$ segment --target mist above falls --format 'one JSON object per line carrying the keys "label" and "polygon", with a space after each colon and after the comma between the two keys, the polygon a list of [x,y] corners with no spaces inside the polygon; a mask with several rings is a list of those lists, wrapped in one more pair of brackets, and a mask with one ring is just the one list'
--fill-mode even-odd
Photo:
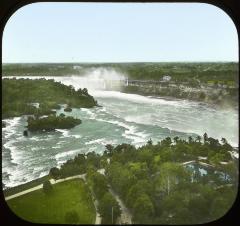
{"label": "mist above falls", "polygon": [[112,68],[108,68],[100,67],[96,68],[92,67],[94,68],[88,68],[81,76],[71,75],[73,76],[59,77],[55,77],[55,80],[63,83],[66,85],[70,85],[74,86],[75,89],[83,88],[87,88],[90,92],[92,91],[93,92],[99,90],[110,90],[121,91],[121,87],[123,86],[125,81],[127,77],[126,75],[120,72],[119,72]]}
{"label": "mist above falls", "polygon": [[11,78],[15,77],[17,79],[23,78],[36,79],[44,78],[47,79],[53,79],[58,82],[60,82],[66,85],[72,85],[76,90],[80,88],[83,89],[83,88],[87,88],[93,96],[93,91],[108,90],[117,91],[121,91],[121,87],[124,85],[126,78],[127,80],[127,75],[123,73],[119,72],[112,68],[98,67],[92,67],[84,70],[84,72],[79,74],[78,73],[70,75],[62,76],[20,76],[14,77],[16,76],[12,76],[2,77],[5,78]]}

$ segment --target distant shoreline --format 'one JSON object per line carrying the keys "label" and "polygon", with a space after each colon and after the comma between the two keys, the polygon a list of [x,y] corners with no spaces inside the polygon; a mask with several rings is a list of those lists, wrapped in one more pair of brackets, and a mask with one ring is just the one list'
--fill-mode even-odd
{"label": "distant shoreline", "polygon": [[[212,88],[208,90],[209,89],[203,88],[191,88],[192,90],[188,90],[189,87],[184,84],[179,83],[176,87],[161,86],[156,83],[155,85],[149,84],[147,83],[139,85],[139,84],[127,86],[126,85],[118,87],[117,86],[117,90],[114,89],[114,86],[112,89],[107,87],[108,88],[101,90],[104,91],[119,91],[123,93],[136,94],[152,98],[162,99],[171,101],[172,100],[186,100],[206,104],[212,107],[217,108],[233,108],[237,111],[239,106],[235,94],[232,96],[228,94],[221,94],[217,95],[214,91],[218,92],[226,92],[226,88],[222,88],[216,89]],[[60,77],[66,77],[71,76],[69,75],[64,76],[60,75],[59,76],[51,75],[15,75],[17,76],[11,75],[3,76],[2,75],[2,79],[9,78],[22,78],[26,79],[29,77],[39,78],[46,77],[52,78],[55,77],[59,78]],[[70,75],[73,76],[80,77],[85,77],[81,75]],[[235,92],[239,90],[239,88],[234,88]],[[204,98],[201,97],[203,92]],[[146,81],[144,79],[140,81]]]}
{"label": "distant shoreline", "polygon": [[150,93],[152,94],[146,93],[145,93],[137,91],[129,91],[123,90],[120,92],[128,94],[136,94],[144,96],[151,98],[161,99],[169,101],[175,101],[186,100],[192,102],[197,102],[200,104],[207,105],[211,107],[218,108],[232,108],[236,110],[238,110],[239,104],[238,106],[238,102],[234,103],[229,103],[225,104],[213,102],[212,101],[200,100],[188,98],[183,97],[183,98],[171,96],[163,96],[156,94]]}

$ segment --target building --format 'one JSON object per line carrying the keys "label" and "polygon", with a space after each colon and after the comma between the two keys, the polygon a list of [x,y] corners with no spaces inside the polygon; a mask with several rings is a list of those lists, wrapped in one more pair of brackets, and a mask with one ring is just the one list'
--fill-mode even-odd
{"label": "building", "polygon": [[82,67],[78,65],[74,65],[73,68],[75,70],[81,69]]}
{"label": "building", "polygon": [[167,82],[171,80],[171,76],[167,75],[164,75],[162,79],[163,81]]}

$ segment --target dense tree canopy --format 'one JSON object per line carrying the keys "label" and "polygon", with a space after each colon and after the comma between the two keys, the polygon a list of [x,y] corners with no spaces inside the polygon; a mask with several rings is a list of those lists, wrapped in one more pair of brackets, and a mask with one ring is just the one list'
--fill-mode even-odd
{"label": "dense tree canopy", "polygon": [[114,196],[109,192],[109,188],[107,180],[105,176],[91,169],[92,170],[88,170],[87,175],[87,180],[89,185],[92,189],[99,203],[98,209],[100,214],[102,217],[102,223],[105,224],[111,224],[116,223],[117,218],[121,215],[121,212],[120,207]]}
{"label": "dense tree canopy", "polygon": [[49,131],[57,129],[69,129],[81,124],[81,120],[68,116],[69,117],[51,115],[43,118],[40,118],[28,117],[28,121],[27,119],[28,124],[27,128],[31,131],[41,131],[46,130],[44,131]]}
{"label": "dense tree canopy", "polygon": [[[219,218],[227,212],[233,203],[237,194],[238,182],[238,164],[237,160],[233,158],[229,152],[234,150],[225,138],[220,142],[206,134],[202,137],[190,138],[187,140],[183,140],[176,136],[173,140],[169,137],[156,144],[148,142],[144,145],[137,148],[129,144],[121,144],[116,146],[106,145],[106,149],[102,156],[92,152],[85,154],[80,154],[73,159],[68,161],[61,166],[59,170],[51,169],[50,175],[61,178],[63,177],[87,173],[87,178],[88,184],[92,189],[97,199],[100,203],[100,212],[104,218],[104,223],[111,223],[112,219],[111,211],[113,207],[115,215],[114,220],[115,222],[118,211],[117,202],[109,191],[110,186],[119,196],[132,213],[134,223],[149,224],[197,224],[212,221]],[[102,167],[105,167],[105,176],[96,171]]]}
{"label": "dense tree canopy", "polygon": [[[59,82],[55,82],[53,79],[49,80],[43,79],[38,79],[34,80],[30,79],[11,79],[2,79],[2,91],[3,95],[2,102],[2,112],[3,118],[25,115],[29,114],[40,115],[46,115],[54,113],[53,109],[59,109],[59,104],[67,104],[69,108],[73,107],[78,108],[85,107],[89,108],[97,105],[97,103],[92,96],[88,93],[87,89],[78,89],[77,91],[71,86],[67,86]],[[36,103],[40,104],[36,107]]]}
{"label": "dense tree canopy", "polygon": [[[179,224],[194,224],[208,222],[217,219],[227,212],[234,201],[237,189],[237,166],[229,151],[234,151],[224,138],[222,144],[216,139],[209,137],[205,133],[204,138],[198,137],[194,140],[191,136],[187,141],[177,137],[172,140],[169,137],[154,145],[149,142],[145,145],[134,150],[131,145],[119,145],[109,151],[109,149],[103,154],[111,159],[110,163],[106,167],[106,175],[111,185],[120,196],[124,202],[132,211],[135,223]],[[222,196],[221,191],[228,191],[227,196]],[[181,164],[192,160],[193,162],[186,165]],[[227,162],[225,165],[220,162]],[[204,139],[203,143],[199,142]]]}

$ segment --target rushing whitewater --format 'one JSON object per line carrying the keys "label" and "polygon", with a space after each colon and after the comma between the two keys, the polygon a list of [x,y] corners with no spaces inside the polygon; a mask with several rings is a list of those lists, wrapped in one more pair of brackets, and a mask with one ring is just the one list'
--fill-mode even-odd
{"label": "rushing whitewater", "polygon": [[[2,162],[3,182],[5,186],[10,187],[35,179],[47,174],[50,168],[61,164],[79,153],[85,153],[91,151],[102,153],[106,144],[110,143],[114,145],[119,144],[124,142],[133,144],[137,146],[144,144],[151,138],[153,142],[157,142],[168,136],[172,137],[177,136],[184,138],[191,136],[202,135],[206,131],[208,135],[221,140],[223,136],[234,146],[238,146],[238,112],[232,109],[220,110],[206,104],[184,100],[169,100],[132,94],[127,94],[116,91],[105,91],[105,85],[107,80],[124,80],[125,76],[114,71],[101,69],[102,70],[92,71],[85,76],[45,77],[47,79],[53,79],[67,85],[72,85],[75,89],[84,88],[88,88],[89,92],[98,102],[103,107],[97,107],[90,109],[74,109],[69,113],[64,112],[66,114],[81,118],[83,123],[70,130],[58,130],[54,132],[41,133],[24,137],[22,134],[26,121],[24,117],[18,117],[11,119],[4,120],[7,126],[2,131],[3,150],[2,155]],[[62,113],[63,109],[57,111],[58,114]],[[40,77],[29,77],[28,78],[36,79]]]}

